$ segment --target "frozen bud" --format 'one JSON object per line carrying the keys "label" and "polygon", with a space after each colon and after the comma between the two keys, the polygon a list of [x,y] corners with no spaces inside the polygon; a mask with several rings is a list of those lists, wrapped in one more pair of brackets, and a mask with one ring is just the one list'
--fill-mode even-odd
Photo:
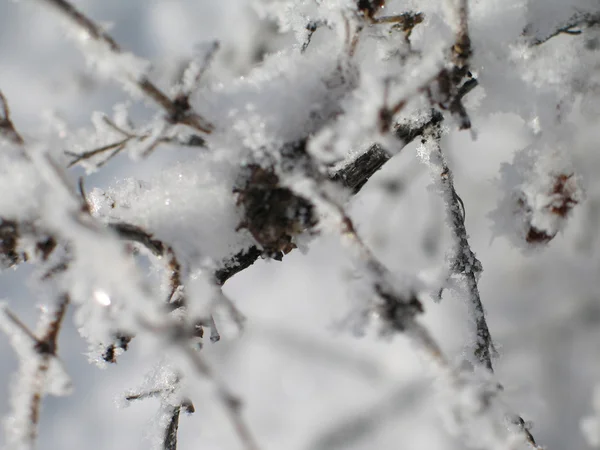
{"label": "frozen bud", "polygon": [[565,226],[571,210],[583,200],[583,193],[578,179],[565,152],[555,151],[546,147],[541,150],[528,148],[517,153],[512,163],[503,165],[499,182],[503,195],[496,210],[490,215],[494,222],[494,231],[496,235],[505,235],[517,246],[523,248],[530,248],[546,244],[554,238]]}

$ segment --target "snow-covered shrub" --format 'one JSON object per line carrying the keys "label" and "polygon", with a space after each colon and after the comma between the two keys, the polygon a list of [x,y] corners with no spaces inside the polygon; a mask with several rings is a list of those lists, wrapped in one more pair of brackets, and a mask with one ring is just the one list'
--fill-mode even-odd
{"label": "snow-covered shrub", "polygon": [[[553,324],[556,317],[574,337],[592,333],[597,321],[597,262],[579,260],[582,244],[594,256],[599,216],[597,188],[598,96],[597,80],[600,7],[593,0],[235,0],[216,2],[173,0],[110,2],[54,0],[24,0],[0,6],[0,26],[11,37],[0,51],[0,169],[0,263],[5,286],[18,285],[43,305],[36,330],[31,329],[22,306],[12,299],[0,303],[0,324],[16,353],[19,367],[9,386],[4,436],[8,448],[129,448],[126,444],[76,435],[86,416],[73,417],[55,439],[45,437],[43,399],[90,388],[70,380],[72,358],[59,345],[60,332],[78,331],[90,360],[127,385],[118,403],[132,406],[158,400],[157,416],[149,440],[154,448],[337,449],[415,447],[505,449],[555,447],[575,448],[584,436],[559,432],[561,399],[552,398],[552,414],[529,404],[540,392],[514,400],[511,393],[520,383],[543,387],[550,378],[543,363],[506,364],[523,347],[538,356],[532,343],[551,328],[541,347],[560,335]],[[591,362],[578,365],[590,390],[600,373]],[[491,247],[481,244],[494,236],[507,236],[511,248]],[[179,427],[182,412],[199,417],[198,427]],[[74,42],[85,62],[68,52],[63,36]],[[593,438],[597,427],[593,418],[584,420],[582,428]],[[511,254],[514,247],[540,249],[531,255]],[[111,429],[140,430],[123,422]],[[542,425],[536,438],[529,418]],[[24,56],[39,48],[35,64]],[[455,298],[467,314],[454,314]],[[571,238],[570,230],[582,230],[583,239]],[[554,364],[557,344],[546,350]],[[102,418],[126,417],[123,410]],[[10,14],[24,14],[13,25]]]}

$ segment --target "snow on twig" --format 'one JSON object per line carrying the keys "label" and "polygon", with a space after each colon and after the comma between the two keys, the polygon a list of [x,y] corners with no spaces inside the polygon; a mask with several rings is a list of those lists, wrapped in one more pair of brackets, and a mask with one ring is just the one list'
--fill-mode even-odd
{"label": "snow on twig", "polygon": [[188,102],[183,102],[171,99],[146,77],[145,64],[129,53],[125,53],[114,39],[103,29],[66,0],[37,0],[51,7],[60,13],[75,30],[74,35],[81,46],[84,54],[93,64],[98,65],[110,76],[128,85],[132,85],[137,90],[163,108],[167,115],[168,122],[184,124],[204,133],[211,133],[213,125],[192,110]]}
{"label": "snow on twig", "polygon": [[43,310],[36,334],[30,331],[8,308],[6,304],[0,305],[0,328],[8,335],[19,360],[19,370],[15,377],[15,382],[11,391],[11,412],[5,423],[8,448],[12,450],[24,450],[33,448],[37,438],[41,403],[44,396],[48,394],[55,395],[68,395],[71,390],[70,380],[57,356],[57,343],[58,337],[69,301],[68,295],[63,295],[56,305]]}

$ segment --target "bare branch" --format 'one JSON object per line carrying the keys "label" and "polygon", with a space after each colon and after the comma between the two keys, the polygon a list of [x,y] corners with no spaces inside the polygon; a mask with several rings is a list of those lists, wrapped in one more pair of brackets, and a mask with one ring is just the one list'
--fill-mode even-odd
{"label": "bare branch", "polygon": [[521,34],[528,39],[529,45],[534,46],[542,45],[551,39],[562,34],[571,35],[578,35],[582,34],[582,28],[588,28],[600,25],[600,14],[583,13],[579,13],[574,15],[569,19],[565,21],[555,30],[543,36],[538,36],[534,34],[533,25],[531,24],[527,25]]}
{"label": "bare branch", "polygon": [[15,128],[11,118],[9,105],[2,91],[0,91],[0,135],[12,143],[18,146],[22,146],[24,144],[24,140]]}
{"label": "bare branch", "polygon": [[170,419],[166,428],[163,443],[163,450],[177,450],[177,435],[179,424],[179,420],[181,408],[180,406],[176,406],[171,408],[170,415]]}
{"label": "bare branch", "polygon": [[[13,400],[13,420],[19,421],[20,428],[13,430],[14,436],[8,438],[33,446],[37,437],[41,403],[44,396],[47,392],[47,388],[50,366],[52,362],[57,363],[57,340],[69,301],[68,295],[64,294],[54,309],[43,313],[40,320],[39,338],[32,332],[6,307],[1,308],[0,313],[17,327],[20,333],[27,337],[26,342],[14,343],[15,350],[20,358],[19,383],[24,384],[20,389],[16,388],[16,392],[26,393],[26,396]],[[20,346],[30,344],[32,349],[26,349],[26,354]],[[15,333],[5,326],[5,330],[9,336]],[[29,355],[28,351],[33,351],[35,356]],[[34,365],[29,359],[33,357]]]}
{"label": "bare branch", "polygon": [[184,343],[184,351],[186,355],[192,363],[198,373],[210,380],[215,384],[218,396],[220,401],[228,415],[231,422],[239,438],[246,450],[260,450],[247,425],[242,416],[241,407],[241,401],[229,391],[213,373],[212,369],[200,354]]}
{"label": "bare branch", "polygon": [[[167,120],[172,123],[177,124],[184,124],[204,133],[210,133],[214,127],[201,116],[194,112],[188,102],[183,102],[171,99],[158,88],[158,87],[145,77],[140,79],[130,74],[131,81],[148,97],[164,109],[167,114]],[[81,12],[66,0],[39,0],[54,8],[73,24],[84,32],[92,39],[106,46],[113,54],[118,55],[123,54],[122,50],[115,40],[99,26]]]}
{"label": "bare branch", "polygon": [[469,293],[468,305],[471,319],[476,327],[476,334],[474,338],[474,354],[478,362],[490,371],[493,371],[492,360],[495,350],[485,317],[485,312],[480,297],[478,286],[478,278],[483,269],[481,263],[476,257],[470,246],[465,225],[465,219],[464,206],[454,187],[453,173],[448,166],[440,146],[441,130],[438,125],[429,129],[427,137],[435,147],[432,151],[436,153],[430,157],[434,177],[438,177],[437,183],[439,184],[445,203],[447,216],[452,226],[451,230],[455,241],[451,267],[452,273],[464,279]]}
{"label": "bare branch", "polygon": [[[492,373],[493,369],[492,358],[497,354],[486,319],[485,311],[481,299],[478,284],[479,277],[483,269],[481,262],[477,259],[469,244],[465,223],[465,209],[463,201],[458,195],[455,188],[453,174],[446,161],[440,145],[441,131],[439,125],[434,125],[428,129],[424,136],[435,146],[429,159],[433,172],[433,176],[438,178],[436,182],[440,187],[452,233],[455,240],[451,266],[452,273],[462,278],[465,282],[468,294],[468,299],[467,303],[470,317],[475,326],[473,340],[473,354],[475,362]],[[533,449],[540,449],[531,433],[525,426],[523,419],[517,415],[517,424],[519,431]]]}
{"label": "bare branch", "polygon": [[125,136],[122,140],[108,144],[92,150],[81,153],[77,153],[66,151],[64,153],[73,158],[66,167],[70,168],[82,161],[90,159],[100,154],[111,152],[106,158],[96,164],[97,169],[101,167],[114,157],[126,149],[128,144],[134,140],[140,143],[150,139],[146,149],[142,153],[144,157],[148,156],[158,145],[166,143],[175,144],[188,147],[206,147],[206,142],[201,136],[193,135],[184,138],[165,136],[161,133],[156,134],[152,133],[147,133],[139,135],[132,134],[118,127],[114,123],[104,116],[106,123],[117,131]]}

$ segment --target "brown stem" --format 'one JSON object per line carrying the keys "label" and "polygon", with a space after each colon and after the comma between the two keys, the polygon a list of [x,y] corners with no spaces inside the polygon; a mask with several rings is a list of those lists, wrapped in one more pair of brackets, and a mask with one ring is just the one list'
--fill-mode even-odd
{"label": "brown stem", "polygon": [[[146,78],[138,79],[132,76],[130,81],[134,82],[141,91],[145,95],[164,109],[167,114],[167,118],[169,122],[177,124],[185,124],[197,130],[208,134],[213,130],[214,126],[192,110],[188,102],[178,102],[170,98],[164,93],[154,84]],[[121,54],[122,50],[115,40],[99,26],[81,12],[66,0],[41,0],[57,10],[75,25],[86,33],[90,38],[107,46],[109,50],[115,54]]]}

